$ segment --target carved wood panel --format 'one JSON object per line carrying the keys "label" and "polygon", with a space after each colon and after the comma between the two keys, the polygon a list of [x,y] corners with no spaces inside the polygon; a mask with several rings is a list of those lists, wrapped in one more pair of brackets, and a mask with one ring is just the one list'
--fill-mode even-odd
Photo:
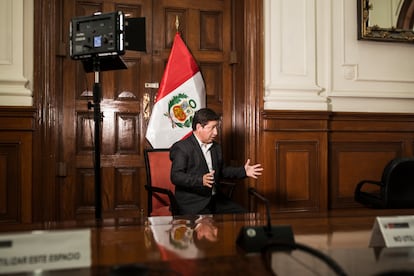
{"label": "carved wood panel", "polygon": [[325,200],[327,191],[326,186],[326,156],[323,145],[326,145],[326,134],[320,133],[300,133],[278,132],[265,132],[263,136],[262,153],[264,157],[263,165],[265,170],[259,185],[258,189],[262,191],[271,202],[273,212],[291,212],[316,211],[321,212],[326,210]]}
{"label": "carved wood panel", "polygon": [[6,142],[1,139],[0,142],[0,222],[19,222],[20,220],[21,207],[20,200],[22,185],[20,178],[21,165],[19,156],[21,155],[21,150],[19,145],[19,141],[12,141]]}
{"label": "carved wood panel", "polygon": [[33,215],[32,205],[33,201],[32,196],[33,187],[32,176],[33,137],[34,125],[34,111],[30,108],[0,108],[0,223],[28,223],[32,222],[32,213]]}
{"label": "carved wood panel", "polygon": [[260,148],[260,154],[263,158],[264,175],[257,185],[271,200],[273,212],[326,212],[327,208],[327,153],[326,149],[328,141],[327,131],[328,123],[328,112],[314,112],[268,111],[263,113],[263,129]]}

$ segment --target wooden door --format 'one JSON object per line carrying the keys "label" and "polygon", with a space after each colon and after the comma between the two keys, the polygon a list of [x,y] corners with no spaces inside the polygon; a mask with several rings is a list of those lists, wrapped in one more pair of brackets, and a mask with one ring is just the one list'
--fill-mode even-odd
{"label": "wooden door", "polygon": [[230,59],[231,45],[231,1],[214,0],[204,1],[182,0],[153,0],[153,28],[154,32],[153,37],[153,61],[155,72],[161,74],[154,77],[161,80],[161,75],[169,54],[175,33],[177,32],[175,24],[177,17],[179,21],[179,31],[184,41],[194,56],[200,67],[206,86],[207,102],[207,106],[213,109],[218,113],[223,115],[223,127],[222,125],[223,136],[230,134],[232,101],[231,98],[232,83]]}
{"label": "wooden door", "polygon": [[[62,33],[68,32],[65,29],[73,17],[91,15],[97,11],[108,12],[120,10],[133,17],[146,17],[146,53],[129,51],[122,57],[129,69],[100,72],[100,79],[102,96],[101,109],[102,114],[101,129],[101,159],[102,217],[131,217],[146,213],[145,168],[143,157],[143,149],[149,146],[144,137],[156,89],[146,88],[146,83],[160,82],[169,53],[175,32],[175,17],[179,18],[181,35],[198,62],[205,80],[207,93],[207,104],[223,115],[223,135],[231,130],[231,100],[222,100],[231,98],[231,69],[229,63],[231,28],[231,0],[221,1],[181,1],[143,0],[81,1],[65,0],[63,8],[64,19]],[[63,62],[62,83],[62,109],[60,113],[60,130],[59,179],[58,198],[60,214],[59,219],[93,218],[95,213],[94,164],[94,124],[93,109],[88,109],[88,102],[92,102],[94,77],[94,73],[85,73],[82,62],[72,60],[68,55]]]}

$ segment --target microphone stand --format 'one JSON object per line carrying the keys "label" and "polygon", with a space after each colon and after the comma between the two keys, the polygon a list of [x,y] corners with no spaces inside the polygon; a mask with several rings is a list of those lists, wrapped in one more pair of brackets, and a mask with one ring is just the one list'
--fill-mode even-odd
{"label": "microphone stand", "polygon": [[291,226],[287,225],[282,225],[272,226],[270,213],[269,200],[259,193],[253,188],[249,188],[248,191],[249,195],[252,195],[258,198],[265,204],[267,215],[267,224],[264,226],[246,226],[242,227],[240,231],[236,241],[238,248],[239,248],[246,253],[256,253],[260,252],[269,244],[273,242],[279,242],[285,244],[294,244],[294,237],[293,232]]}
{"label": "microphone stand", "polygon": [[249,194],[254,196],[262,200],[265,205],[267,214],[267,225],[266,229],[268,234],[272,233],[271,232],[271,227],[272,229],[271,223],[270,208],[269,204],[269,200],[257,192],[254,188],[250,187],[248,190],[248,192]]}
{"label": "microphone stand", "polygon": [[272,271],[271,264],[271,254],[274,252],[285,251],[300,250],[310,254],[313,256],[318,258],[334,271],[337,275],[346,276],[347,274],[336,261],[329,256],[321,252],[306,245],[295,242],[290,226],[282,226],[272,227],[271,224],[270,215],[269,200],[255,190],[254,188],[250,187],[247,192],[263,201],[266,207],[268,221],[265,230],[268,238],[260,238],[260,236],[252,241],[261,245],[257,247],[252,243],[244,241],[242,244],[240,237],[238,242],[245,247],[245,251],[249,252],[256,252],[261,251],[265,258],[266,264]]}

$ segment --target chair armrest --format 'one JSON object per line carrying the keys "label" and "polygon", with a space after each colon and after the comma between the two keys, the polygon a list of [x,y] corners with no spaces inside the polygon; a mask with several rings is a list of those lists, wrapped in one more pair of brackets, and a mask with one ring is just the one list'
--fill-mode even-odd
{"label": "chair armrest", "polygon": [[362,187],[370,185],[381,187],[380,188],[384,186],[384,185],[381,181],[365,180],[361,180],[357,185],[354,192],[354,198],[357,202],[374,207],[375,208],[382,208],[384,207],[384,203],[382,197],[381,199],[381,194],[370,193],[362,191]]}
{"label": "chair armrest", "polygon": [[236,183],[228,181],[220,181],[220,185],[226,192],[225,194],[230,198],[232,198],[235,186],[236,186]]}
{"label": "chair armrest", "polygon": [[168,197],[170,202],[170,206],[171,212],[173,215],[178,215],[179,210],[177,201],[172,191],[168,189],[154,186],[151,186],[146,184],[145,187],[146,190],[153,193],[157,193],[166,194]]}
{"label": "chair armrest", "polygon": [[367,180],[363,180],[361,181],[357,184],[357,185],[355,189],[355,192],[360,192],[363,186],[366,186],[366,184],[369,184],[382,187],[383,185],[384,184],[380,181]]}
{"label": "chair armrest", "polygon": [[169,196],[170,192],[172,195],[172,192],[168,189],[163,188],[154,186],[145,185],[146,190],[152,192],[165,194]]}

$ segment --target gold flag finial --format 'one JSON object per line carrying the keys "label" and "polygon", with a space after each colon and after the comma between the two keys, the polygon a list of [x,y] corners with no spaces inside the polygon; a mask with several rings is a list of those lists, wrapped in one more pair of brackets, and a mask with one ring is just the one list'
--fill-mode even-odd
{"label": "gold flag finial", "polygon": [[177,33],[179,30],[179,19],[177,14],[176,16],[175,24],[176,28]]}

